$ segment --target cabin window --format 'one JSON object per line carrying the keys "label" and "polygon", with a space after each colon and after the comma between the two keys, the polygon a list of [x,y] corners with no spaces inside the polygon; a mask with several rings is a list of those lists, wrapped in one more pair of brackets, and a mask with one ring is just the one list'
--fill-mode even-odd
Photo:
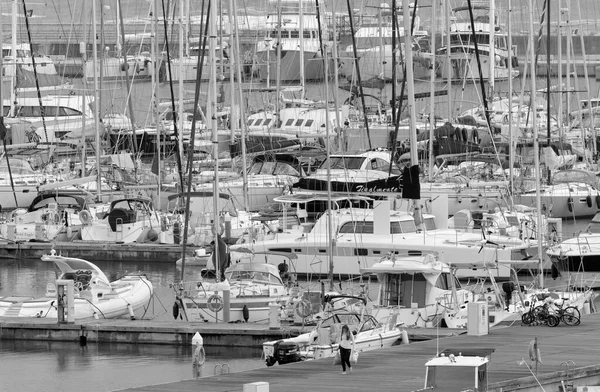
{"label": "cabin window", "polygon": [[381,253],[382,252],[378,250],[374,250],[372,251],[373,255],[380,255]]}
{"label": "cabin window", "polygon": [[303,37],[306,38],[312,38],[311,33],[312,32],[308,30],[304,30],[303,33]]}
{"label": "cabin window", "polygon": [[428,217],[430,218],[425,218],[423,221],[423,223],[425,230],[434,230],[437,228],[433,217]]}
{"label": "cabin window", "polygon": [[302,249],[294,249],[294,253],[302,253]]}
{"label": "cabin window", "polygon": [[267,126],[271,123],[272,119],[268,118],[264,120],[263,126]]}
{"label": "cabin window", "polygon": [[308,119],[305,124],[305,127],[309,127],[313,125],[312,124],[314,123],[314,120],[310,119]]}
{"label": "cabin window", "polygon": [[295,126],[297,126],[297,127],[301,126],[304,121],[303,119],[300,119],[296,121]]}
{"label": "cabin window", "polygon": [[386,276],[384,288],[382,306],[400,306],[408,308],[411,308],[412,303],[416,303],[418,307],[425,307],[426,295],[427,281],[422,274],[417,273],[413,275],[409,274],[391,274]]}
{"label": "cabin window", "polygon": [[357,256],[368,256],[368,249],[362,248],[355,248],[354,251],[354,255]]}
{"label": "cabin window", "polygon": [[257,119],[254,125],[255,126],[260,126],[262,122],[262,119]]}
{"label": "cabin window", "polygon": [[294,122],[294,119],[288,119],[285,125],[287,126],[291,126]]}
{"label": "cabin window", "polygon": [[254,122],[254,121],[253,119],[249,119],[248,122],[248,126],[252,126]]}
{"label": "cabin window", "polygon": [[278,162],[274,170],[273,174],[277,175],[281,175],[300,176],[300,174],[296,169],[289,165],[290,164]]}
{"label": "cabin window", "polygon": [[269,251],[275,252],[292,253],[292,252],[291,248],[270,248]]}
{"label": "cabin window", "polygon": [[10,110],[10,106],[3,106],[3,113],[2,115],[6,117],[9,115]]}
{"label": "cabin window", "polygon": [[325,249],[318,249],[318,252],[321,254],[326,254],[327,252],[327,250]]}
{"label": "cabin window", "polygon": [[339,230],[339,233],[356,233],[369,234],[373,234],[374,231],[373,226],[373,222],[357,221],[351,221],[353,222],[348,222],[342,225]]}
{"label": "cabin window", "polygon": [[401,228],[401,232],[404,233],[413,233],[417,231],[417,229],[414,220],[405,220],[407,221],[402,221],[398,222]]}
{"label": "cabin window", "polygon": [[300,32],[295,30],[290,32],[290,38],[299,38],[300,34],[298,33]]}

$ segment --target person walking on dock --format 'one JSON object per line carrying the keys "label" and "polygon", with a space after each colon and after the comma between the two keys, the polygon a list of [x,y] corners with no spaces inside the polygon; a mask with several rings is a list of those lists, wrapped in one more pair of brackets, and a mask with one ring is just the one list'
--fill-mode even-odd
{"label": "person walking on dock", "polygon": [[344,324],[341,331],[341,337],[339,345],[340,354],[342,369],[342,374],[346,374],[346,367],[348,367],[348,371],[352,373],[352,367],[350,361],[350,357],[352,352],[355,348],[355,344],[354,337],[349,328],[348,325]]}
{"label": "person walking on dock", "polygon": [[205,351],[203,346],[201,342],[197,340],[195,351],[193,357],[193,375],[197,380],[202,374],[202,369],[204,365],[205,361]]}

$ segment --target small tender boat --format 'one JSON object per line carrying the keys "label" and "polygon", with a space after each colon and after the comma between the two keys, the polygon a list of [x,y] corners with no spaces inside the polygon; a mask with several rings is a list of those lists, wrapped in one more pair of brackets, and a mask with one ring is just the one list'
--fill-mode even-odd
{"label": "small tender boat", "polygon": [[[255,254],[251,261],[237,263],[228,267],[225,271],[225,280],[213,282],[206,280],[195,282],[182,282],[173,286],[176,296],[176,301],[174,307],[174,316],[190,321],[219,321],[265,323],[269,321],[270,304],[285,304],[289,298],[288,287],[283,281],[277,267],[264,261],[259,262]],[[286,259],[291,256],[285,254],[279,255],[275,252],[269,252],[262,255],[266,258],[279,256],[284,259],[281,264],[287,265]],[[224,314],[227,303],[226,292],[229,291],[229,309],[228,320],[224,320]],[[208,265],[212,266],[212,259],[208,259]]]}
{"label": "small tender boat", "polygon": [[[134,312],[148,303],[153,293],[153,285],[144,275],[129,274],[111,283],[104,273],[94,264],[85,260],[60,256],[53,254],[42,256],[42,260],[54,263],[60,270],[59,280],[74,280],[74,297],[75,321],[100,318],[104,319],[120,317],[126,315],[134,317]],[[0,297],[0,317],[20,317],[57,318],[57,293],[55,283],[48,283],[46,295],[41,298],[31,298],[14,296],[6,297]]]}
{"label": "small tender boat", "polygon": [[[392,346],[402,337],[402,331],[397,324],[397,313],[384,320],[379,321],[372,316],[365,313],[366,300],[362,297],[358,297],[342,295],[333,295],[326,298],[327,308],[320,314],[319,321],[312,331],[293,338],[263,342],[263,352],[267,366],[272,366],[276,363],[283,364],[305,360],[331,357],[335,356],[339,346],[342,325],[346,324],[354,335],[356,351],[361,352]],[[340,308],[334,304],[342,298],[346,306]]]}

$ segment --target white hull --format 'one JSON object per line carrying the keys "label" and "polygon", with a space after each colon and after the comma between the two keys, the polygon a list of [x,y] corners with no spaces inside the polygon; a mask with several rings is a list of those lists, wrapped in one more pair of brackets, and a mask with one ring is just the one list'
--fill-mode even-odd
{"label": "white hull", "polygon": [[[171,73],[173,82],[177,82],[181,79],[185,82],[194,82],[198,79],[197,75],[198,71],[198,57],[194,56],[179,58],[171,60]],[[217,68],[217,80],[229,78],[229,66],[227,65],[221,67],[217,60],[216,70]],[[209,80],[210,74],[210,67],[205,58],[205,62],[202,67],[202,72],[200,80],[205,81]],[[164,64],[161,68],[160,80],[164,82],[170,82],[169,73],[169,69],[167,64]]]}
{"label": "white hull", "polygon": [[[532,251],[537,247],[534,241],[528,246],[522,241],[505,236],[488,236],[487,240],[507,244],[507,247],[481,246],[483,240],[481,234],[461,233],[451,230],[443,232],[394,234],[383,235],[350,233],[337,235],[333,253],[333,274],[358,275],[361,267],[371,266],[380,260],[382,256],[394,252],[402,254],[425,254],[431,252],[441,253],[443,262],[458,265],[457,277],[489,276],[484,266],[494,269],[493,275],[498,278],[510,278],[510,267],[496,261],[505,261],[523,257],[520,253],[520,249]],[[256,252],[272,251],[295,252],[298,258],[293,263],[291,271],[308,275],[328,275],[330,270],[328,250],[331,245],[326,231],[303,233],[302,229],[277,234],[274,238],[238,246],[249,248]],[[244,254],[234,252],[237,246],[232,246],[232,258],[244,258]]]}
{"label": "white hull", "polygon": [[93,61],[87,61],[83,66],[83,76],[88,80],[92,80],[95,76],[104,80],[111,80],[124,79],[126,74],[131,78],[149,78],[153,75],[154,65],[149,57],[139,56],[130,57],[130,55],[127,60],[127,66],[125,66],[124,58],[103,58],[102,63],[98,62],[95,67]]}
{"label": "white hull", "polygon": [[[152,283],[143,275],[127,275],[120,279],[110,283],[106,276],[93,264],[84,260],[53,255],[42,256],[42,260],[46,262],[53,262],[62,272],[60,279],[73,281],[74,321],[90,319],[104,319],[120,317],[126,315],[133,317],[133,312],[147,304],[153,293]],[[56,286],[48,287],[45,297],[38,299],[12,296],[8,297],[0,297],[0,317],[17,317],[58,319],[58,299]],[[69,307],[66,303],[65,310]],[[64,297],[68,300],[68,294]]]}
{"label": "white hull", "polygon": [[[282,56],[279,67],[280,71],[280,78],[282,82],[301,81],[300,68],[300,51],[296,50],[285,50]],[[258,60],[255,66],[258,71],[260,79],[264,81],[268,80],[272,81],[276,81],[278,76],[277,51],[275,50],[257,51]],[[304,51],[304,79],[316,81],[323,80],[325,73],[324,61],[318,52]],[[328,68],[330,73],[333,73],[333,63],[330,59],[330,63]]]}
{"label": "white hull", "polygon": [[[360,68],[361,80],[366,81],[370,79],[377,78],[387,81],[391,81],[393,72],[392,45],[384,45],[383,48],[379,47],[363,50],[359,54],[360,58],[358,63]],[[431,72],[430,65],[430,60],[426,58],[423,53],[417,52],[414,56],[413,66],[415,79],[423,79],[429,77]],[[353,60],[346,59],[342,62],[341,69],[341,73],[349,79],[353,77],[354,64]],[[403,64],[397,52],[396,57],[396,76],[398,80],[402,80],[402,68]],[[348,53],[348,57],[352,58],[354,54]]]}
{"label": "white hull", "polygon": [[[441,60],[438,69],[438,75],[446,80],[449,78],[455,82],[465,81],[478,83],[480,79],[480,72],[475,54],[471,53],[453,53],[450,57],[450,76],[448,73],[447,59],[444,53],[437,55]],[[508,67],[496,65],[494,68],[494,81],[508,80],[510,78],[518,77],[519,71],[515,67],[510,74]],[[486,82],[490,77],[489,55],[480,54],[481,73],[482,77]]]}

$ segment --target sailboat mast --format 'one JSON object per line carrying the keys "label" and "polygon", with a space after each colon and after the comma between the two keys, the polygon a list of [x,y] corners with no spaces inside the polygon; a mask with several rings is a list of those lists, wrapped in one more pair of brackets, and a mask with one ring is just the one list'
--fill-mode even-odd
{"label": "sailboat mast", "polygon": [[[539,144],[537,122],[536,115],[532,115],[533,140],[534,146],[534,162],[536,173],[536,207],[538,211],[537,217],[538,235],[537,239],[538,243],[539,272],[540,286],[542,288],[544,284],[543,269],[543,249],[542,244],[543,240],[541,231],[542,225],[541,203],[540,172]],[[533,12],[534,12],[533,0],[528,0],[529,6],[529,45],[531,52],[531,60],[535,58],[534,52],[535,50],[533,33],[534,31]],[[536,94],[535,61],[529,61],[530,69],[531,106],[535,111],[536,105]]]}
{"label": "sailboat mast", "polygon": [[495,0],[490,0],[489,8],[490,8],[489,15],[491,23],[489,25],[489,73],[488,77],[489,99],[491,103],[494,97],[495,83],[496,54],[495,53],[495,38],[496,16],[496,9]]}
{"label": "sailboat mast", "polygon": [[209,44],[208,63],[210,66],[208,92],[207,113],[206,117],[210,124],[212,132],[212,152],[214,163],[213,206],[213,214],[214,212],[213,225],[214,237],[215,267],[217,279],[220,279],[220,258],[226,255],[219,255],[219,245],[218,241],[220,233],[219,204],[219,172],[218,157],[219,153],[218,148],[218,130],[216,116],[217,109],[216,106],[217,88],[216,81],[216,47],[217,43],[216,30],[216,7],[211,4],[210,8],[208,24],[209,30]]}
{"label": "sailboat mast", "polygon": [[[406,49],[404,55],[406,60],[405,63],[408,101],[407,104],[407,112],[409,116],[410,142],[410,151],[411,165],[418,165],[416,130],[416,114],[414,92],[414,77],[413,64],[412,39],[412,33],[410,23],[410,18],[405,17],[410,14],[408,1],[404,0],[402,5],[403,9],[404,45]],[[415,200],[415,208],[418,208],[417,200]]]}
{"label": "sailboat mast", "polygon": [[101,193],[101,173],[100,166],[101,144],[99,132],[100,128],[99,120],[100,116],[99,97],[99,91],[98,74],[96,65],[98,64],[98,54],[97,56],[98,46],[96,38],[97,36],[97,7],[96,0],[92,0],[92,33],[94,38],[93,40],[93,59],[94,65],[93,69],[94,91],[94,114],[96,161],[96,179],[97,183],[96,196],[99,201]]}
{"label": "sailboat mast", "polygon": [[514,55],[512,45],[511,17],[512,9],[512,0],[508,0],[507,20],[508,42],[509,55],[507,60],[508,64],[509,77],[508,80],[508,115],[509,137],[509,192],[510,208],[514,207],[514,201],[513,197],[514,193],[514,157],[515,151],[514,147],[513,122],[513,96],[512,59]]}
{"label": "sailboat mast", "polygon": [[[246,118],[243,98],[241,64],[241,58],[239,46],[239,26],[237,18],[237,4],[236,0],[233,0],[233,10],[229,12],[233,14],[235,30],[235,43],[234,47],[235,51],[235,61],[238,83],[237,83],[239,98],[239,106],[240,114],[242,119]],[[240,143],[242,154],[242,169],[243,183],[244,205],[247,211],[249,205],[248,194],[248,188],[246,160],[246,146],[245,142],[246,132],[246,121],[240,121]]]}
{"label": "sailboat mast", "polygon": [[[177,140],[179,153],[181,157],[181,161],[183,161],[184,151],[183,147],[184,121],[183,115],[184,83],[184,57],[185,25],[184,5],[183,4],[186,0],[181,0],[182,3],[179,8],[180,13],[179,28],[179,44],[178,48],[179,62],[179,84],[178,99],[179,103],[178,108],[178,121],[180,136]],[[187,166],[190,171],[192,162],[189,162]],[[194,141],[190,140],[189,142],[193,149]],[[184,188],[184,185],[182,182],[181,186],[182,192]]]}
{"label": "sailboat mast", "polygon": [[453,117],[452,108],[452,82],[452,71],[451,52],[450,54],[451,46],[451,22],[450,18],[451,14],[451,7],[450,0],[445,0],[445,22],[446,44],[446,54],[445,52],[446,60],[447,83],[448,109],[448,121],[451,121]]}
{"label": "sailboat mast", "polygon": [[158,0],[153,0],[153,17],[152,24],[153,40],[151,43],[153,70],[152,75],[153,97],[152,107],[153,111],[154,121],[156,125],[156,146],[157,176],[158,180],[157,199],[160,203],[162,188],[161,167],[161,128],[160,117],[158,112],[159,96],[159,77],[161,62],[158,58],[159,52],[158,27],[158,14],[159,10],[158,5]]}
{"label": "sailboat mast", "polygon": [[9,116],[12,117],[16,115],[15,111],[16,109],[15,105],[16,97],[16,71],[17,63],[16,65],[17,55],[17,18],[18,14],[17,10],[18,0],[14,0],[12,3],[11,16],[12,14],[11,23],[11,55],[13,63],[13,68],[15,73],[15,77],[11,77],[10,88],[10,97],[11,99]]}
{"label": "sailboat mast", "polygon": [[438,0],[432,0],[432,14],[430,49],[432,65],[430,76],[430,115],[429,150],[429,154],[428,152],[429,160],[428,177],[431,182],[433,179],[433,171],[434,161],[433,150],[435,123],[435,52],[436,30],[437,4]]}
{"label": "sailboat mast", "polygon": [[[332,25],[333,43],[332,47],[333,65],[333,82],[334,84],[333,95],[335,111],[336,131],[338,143],[336,147],[338,151],[343,151],[342,125],[340,119],[339,106],[338,91],[339,87],[338,82],[339,75],[338,74],[338,63],[337,40],[337,28],[336,26],[337,22],[336,13],[335,9],[332,9],[333,21]],[[325,73],[325,80],[329,76]],[[326,56],[322,56],[326,60]]]}
{"label": "sailboat mast", "polygon": [[305,95],[305,67],[304,60],[305,62],[304,41],[304,15],[303,4],[304,0],[299,0],[299,42],[300,50],[299,57],[300,61],[299,62],[300,84],[302,89],[301,92],[301,98],[303,99]]}

